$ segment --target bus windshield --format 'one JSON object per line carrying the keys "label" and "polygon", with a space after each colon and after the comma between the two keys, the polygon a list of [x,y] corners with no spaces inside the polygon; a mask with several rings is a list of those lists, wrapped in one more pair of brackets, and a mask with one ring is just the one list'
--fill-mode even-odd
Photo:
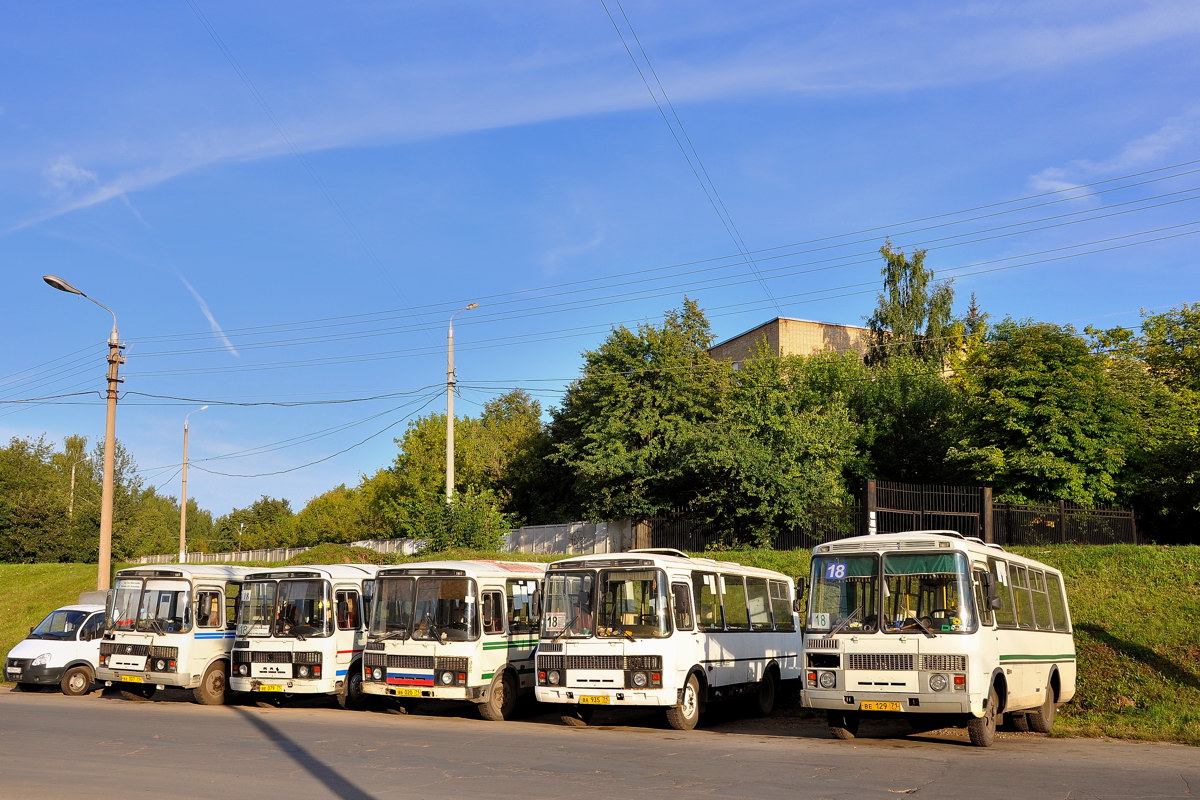
{"label": "bus windshield", "polygon": [[565,637],[590,637],[594,632],[595,619],[593,594],[596,575],[591,571],[564,572],[549,573],[546,580],[545,613],[543,617],[542,637],[555,639]]}
{"label": "bus windshield", "polygon": [[331,608],[327,582],[319,579],[280,580],[277,592],[277,609],[272,633],[277,637],[321,637],[331,635]]}
{"label": "bus windshield", "polygon": [[473,640],[479,636],[478,605],[474,581],[464,577],[385,577],[378,581],[370,632],[373,637],[423,640],[428,641],[462,641]]}
{"label": "bus windshield", "polygon": [[976,621],[966,558],[960,553],[885,553],[880,555],[823,555],[813,559],[813,581],[809,604],[809,629],[815,632],[837,633],[910,632],[931,636],[947,633],[967,633],[975,630]]}
{"label": "bus windshield", "polygon": [[186,581],[161,579],[121,578],[116,581],[109,610],[106,628],[110,631],[137,631],[163,634],[188,632],[191,628],[190,587]]}
{"label": "bus windshield", "polygon": [[599,604],[599,621],[595,632],[599,637],[662,638],[671,634],[668,610],[668,591],[666,577],[662,570],[650,569],[634,570],[601,570],[598,590]]}

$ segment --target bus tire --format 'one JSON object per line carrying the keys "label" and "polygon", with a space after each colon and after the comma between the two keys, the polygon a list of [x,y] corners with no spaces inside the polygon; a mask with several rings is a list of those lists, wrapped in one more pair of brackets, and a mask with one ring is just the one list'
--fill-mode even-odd
{"label": "bus tire", "polygon": [[224,705],[227,683],[224,662],[219,661],[209,665],[205,672],[200,685],[193,689],[193,695],[196,702],[202,705]]}
{"label": "bus tire", "polygon": [[91,669],[85,665],[78,665],[68,669],[64,674],[60,682],[60,687],[63,694],[70,696],[82,696],[90,692],[94,682],[94,676]]}
{"label": "bus tire", "polygon": [[857,737],[860,719],[857,713],[838,711],[830,711],[827,715],[827,721],[830,733],[833,738],[844,740],[851,740]]}
{"label": "bus tire", "polygon": [[594,709],[590,707],[579,706],[575,706],[567,712],[563,712],[560,717],[564,725],[575,727],[586,727],[591,724],[594,714]]}
{"label": "bus tire", "polygon": [[504,721],[512,718],[516,708],[518,693],[516,682],[511,673],[506,670],[494,677],[486,700],[478,705],[481,718],[491,721]]}
{"label": "bus tire", "polygon": [[973,745],[980,747],[989,747],[994,743],[998,718],[999,695],[993,685],[989,692],[984,715],[980,717],[973,717],[968,720],[967,727],[970,740]]}
{"label": "bus tire", "polygon": [[694,673],[689,675],[682,690],[679,704],[666,709],[665,714],[668,725],[675,730],[692,730],[697,726],[700,714],[700,689],[699,682]]}
{"label": "bus tire", "polygon": [[758,685],[752,708],[753,713],[757,716],[764,717],[769,716],[775,707],[778,695],[779,681],[775,668],[771,665],[766,671]]}
{"label": "bus tire", "polygon": [[362,676],[361,665],[356,663],[352,665],[347,675],[342,690],[337,696],[338,705],[343,709],[354,710],[362,710],[366,705],[366,698],[362,688]]}
{"label": "bus tire", "polygon": [[1050,733],[1056,718],[1056,698],[1053,683],[1049,681],[1045,688],[1043,704],[1038,709],[1027,712],[1026,717],[1028,724],[1028,729],[1040,733]]}

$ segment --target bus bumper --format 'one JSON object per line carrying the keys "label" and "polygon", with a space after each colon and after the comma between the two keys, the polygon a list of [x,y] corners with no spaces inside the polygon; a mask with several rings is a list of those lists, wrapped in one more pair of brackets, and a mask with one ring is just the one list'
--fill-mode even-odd
{"label": "bus bumper", "polygon": [[679,691],[669,688],[642,690],[623,689],[619,690],[596,690],[584,688],[536,686],[535,697],[539,702],[594,706],[599,707],[672,707],[679,703]]}
{"label": "bus bumper", "polygon": [[806,689],[802,692],[802,707],[860,713],[866,715],[889,716],[908,714],[973,714],[971,697],[966,691],[949,694],[928,692],[914,693],[825,691]]}

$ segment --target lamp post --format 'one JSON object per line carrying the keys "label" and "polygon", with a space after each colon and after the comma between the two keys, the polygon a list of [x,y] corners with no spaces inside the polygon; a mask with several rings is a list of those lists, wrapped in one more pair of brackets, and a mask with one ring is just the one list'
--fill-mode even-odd
{"label": "lamp post", "polygon": [[85,294],[61,278],[46,274],[42,279],[53,288],[84,297],[110,313],[114,319],[108,342],[107,400],[106,408],[105,444],[103,458],[103,469],[97,590],[106,590],[110,588],[111,570],[111,549],[113,514],[115,442],[115,425],[118,385],[121,381],[118,374],[120,364],[124,362],[115,313],[105,305]]}
{"label": "lamp post", "polygon": [[184,563],[187,555],[186,532],[187,494],[188,448],[188,419],[191,414],[208,409],[208,405],[204,405],[186,414],[183,425],[183,449],[180,520],[179,556],[178,560],[180,564]]}
{"label": "lamp post", "polygon": [[478,304],[473,302],[451,315],[448,325],[447,365],[447,405],[446,468],[446,484],[445,497],[448,504],[452,502],[454,489],[454,416],[453,405],[455,384],[453,319],[459,313],[477,308]]}

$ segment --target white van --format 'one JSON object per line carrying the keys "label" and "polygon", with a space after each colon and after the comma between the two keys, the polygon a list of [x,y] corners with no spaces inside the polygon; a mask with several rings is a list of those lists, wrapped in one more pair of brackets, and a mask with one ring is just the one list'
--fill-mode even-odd
{"label": "white van", "polygon": [[99,655],[100,642],[104,627],[104,605],[77,604],[64,606],[53,611],[35,627],[31,629],[28,637],[16,645],[8,654],[5,665],[5,680],[16,682],[22,690],[32,691],[41,686],[58,685],[64,694],[77,696],[89,693],[93,688]]}

